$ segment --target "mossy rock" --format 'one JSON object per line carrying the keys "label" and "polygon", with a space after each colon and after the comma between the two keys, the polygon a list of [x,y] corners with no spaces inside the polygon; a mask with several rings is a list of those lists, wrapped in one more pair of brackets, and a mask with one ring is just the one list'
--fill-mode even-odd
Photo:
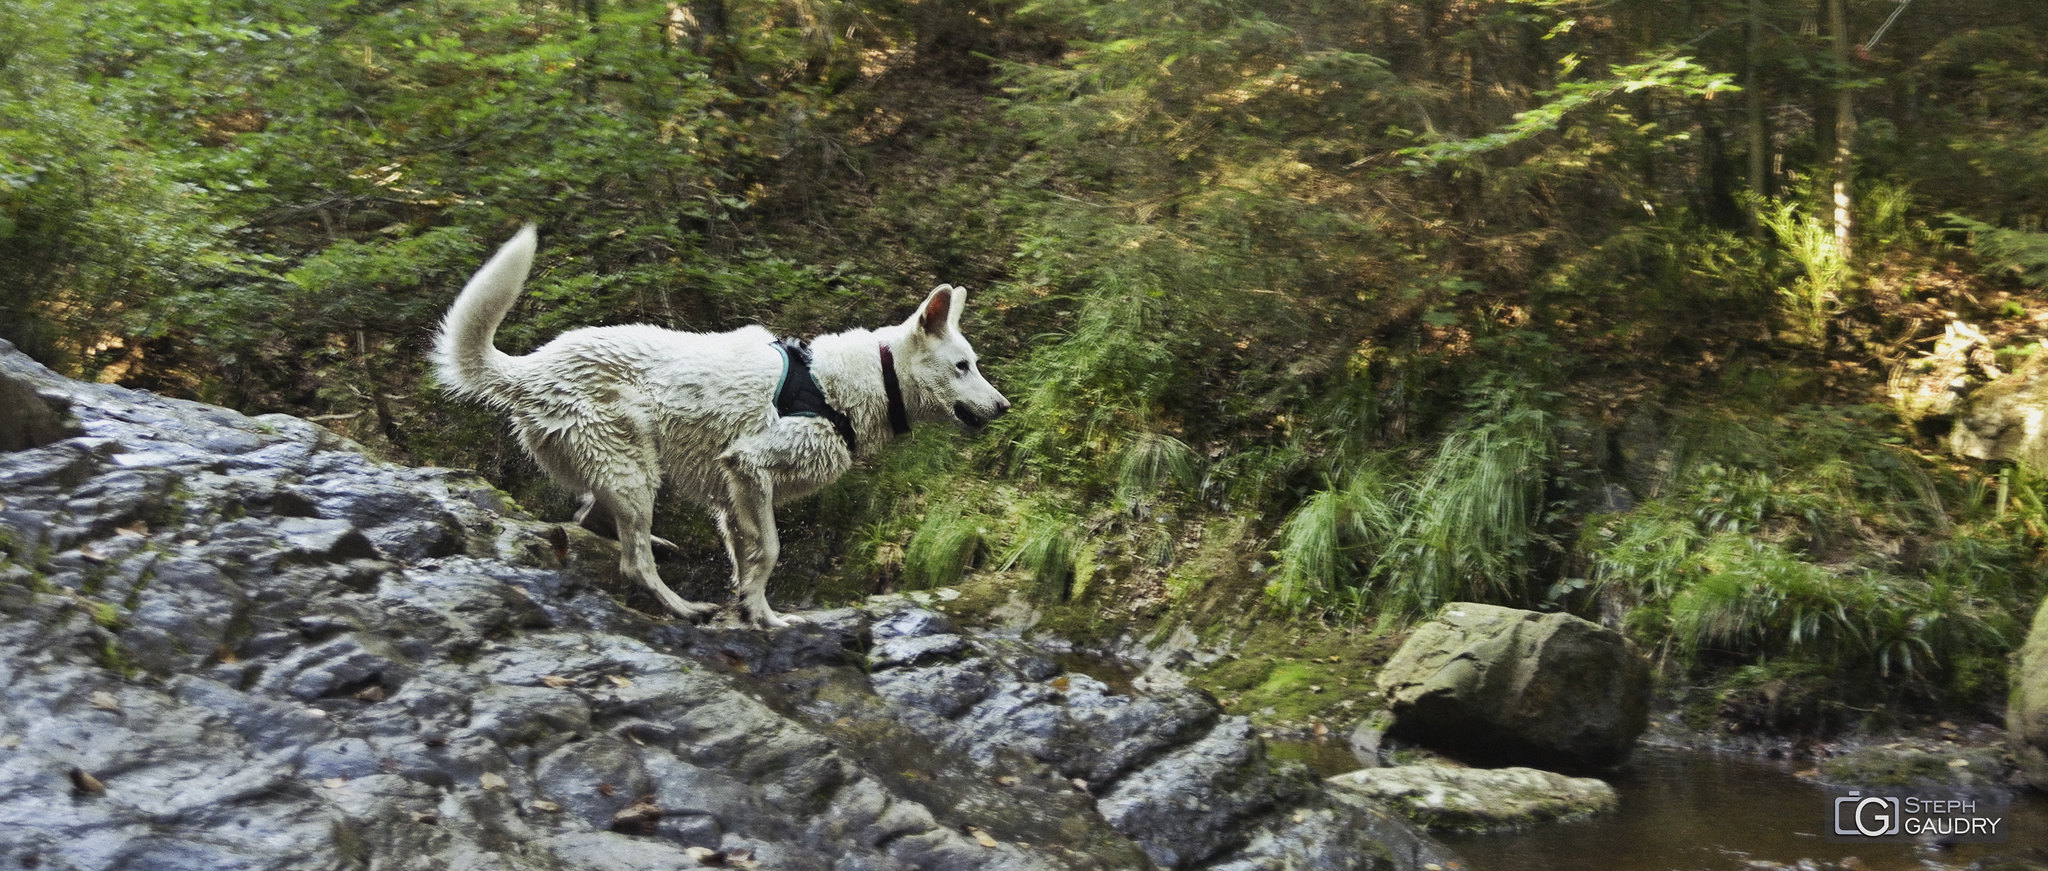
{"label": "mossy rock", "polygon": [[2048,603],[2044,603],[2036,615],[2029,634],[2016,662],[2011,677],[2012,688],[2007,717],[2007,727],[2012,751],[2023,774],[2036,789],[2048,791]]}
{"label": "mossy rock", "polygon": [[1479,764],[1532,764],[1577,771],[1609,769],[1623,764],[1647,724],[1650,687],[1649,665],[1618,633],[1573,616],[1462,602],[1445,605],[1435,618],[1417,628],[1378,676],[1394,718],[1389,734]]}
{"label": "mossy rock", "polygon": [[1916,747],[1884,745],[1861,748],[1824,761],[1820,766],[1821,776],[1826,782],[1858,787],[1996,787],[2004,782],[2007,768],[1997,748],[1959,748],[1953,752],[1938,752]]}

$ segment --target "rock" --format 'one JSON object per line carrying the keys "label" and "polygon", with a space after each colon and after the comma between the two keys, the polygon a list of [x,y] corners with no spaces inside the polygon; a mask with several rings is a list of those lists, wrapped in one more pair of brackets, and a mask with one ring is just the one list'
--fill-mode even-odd
{"label": "rock", "polygon": [[0,380],[67,406],[76,420],[0,456],[0,867],[99,869],[491,868],[524,871],[716,867],[887,869],[1414,869],[1456,861],[1419,831],[1266,755],[1247,723],[1192,689],[1122,694],[1014,638],[988,637],[902,600],[811,614],[783,631],[656,620],[619,604],[615,543],[531,518],[469,474],[383,465],[314,424],[276,415],[259,418],[115,387],[66,381],[0,346]]}
{"label": "rock", "polygon": [[1616,810],[1619,801],[1613,788],[1599,779],[1580,778],[1529,768],[1476,769],[1438,765],[1407,765],[1351,771],[1328,779],[1332,785],[1384,803],[1416,823],[1432,830],[1479,832],[1521,829],[1540,823],[1577,821]]}
{"label": "rock", "polygon": [[1940,788],[1945,790],[1998,789],[2005,785],[2010,772],[2001,749],[1994,747],[1957,747],[1936,751],[1900,744],[1890,744],[1856,748],[1822,761],[1819,766],[1821,781],[1848,787],[1899,787]]}
{"label": "rock", "polygon": [[1648,663],[1617,633],[1565,613],[1548,614],[1476,603],[1452,603],[1416,629],[1379,674],[1378,683],[1388,697],[1393,723],[1387,734],[1478,763],[1519,763],[1570,771],[1603,770],[1623,764],[1647,722],[1650,688]]}
{"label": "rock", "polygon": [[1983,460],[2007,460],[2019,463],[2038,473],[2048,473],[2048,356],[2034,355],[2014,371],[1988,383],[1969,395],[1956,416],[1948,441],[1950,450],[1959,456]]}
{"label": "rock", "polygon": [[[11,377],[8,371],[0,369],[0,452],[20,451],[49,444],[80,433],[66,420],[69,404],[60,398],[46,397],[38,392],[34,383],[25,378]],[[0,355],[21,359],[11,343],[0,339]]]}
{"label": "rock", "polygon": [[2038,790],[2048,791],[2048,603],[2044,603],[2035,615],[2030,631],[2018,656],[2010,679],[2012,685],[2006,723],[2012,752],[2024,778]]}
{"label": "rock", "polygon": [[1362,718],[1354,727],[1348,738],[1348,745],[1354,757],[1366,768],[1376,768],[1386,764],[1386,733],[1393,723],[1391,713],[1383,709]]}

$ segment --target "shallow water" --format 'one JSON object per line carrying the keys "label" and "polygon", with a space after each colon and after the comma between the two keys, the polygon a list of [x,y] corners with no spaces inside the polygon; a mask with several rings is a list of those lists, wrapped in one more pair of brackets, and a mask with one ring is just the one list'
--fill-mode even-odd
{"label": "shallow water", "polygon": [[[2009,819],[2011,838],[2003,845],[1972,844],[1936,849],[1913,844],[1837,844],[1822,837],[1831,796],[1820,786],[1795,775],[1795,765],[1736,755],[1665,748],[1640,748],[1626,771],[1610,780],[1620,796],[1618,814],[1581,823],[1545,826],[1522,832],[1474,836],[1445,836],[1445,843],[1466,858],[1472,871],[1608,871],[1741,871],[1750,859],[1789,863],[1805,858],[1834,862],[1853,855],[1872,871],[1934,871],[1963,868],[1976,860],[2029,847],[2048,848],[2048,797],[2029,792],[2015,797]],[[1325,777],[1357,766],[1340,740],[1324,742],[1268,742],[1273,757],[1303,762]]]}

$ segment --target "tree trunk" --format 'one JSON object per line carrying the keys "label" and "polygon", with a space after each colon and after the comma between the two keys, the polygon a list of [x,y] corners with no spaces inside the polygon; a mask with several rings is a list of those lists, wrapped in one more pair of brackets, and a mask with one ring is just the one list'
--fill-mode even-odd
{"label": "tree trunk", "polygon": [[1771,187],[1768,172],[1768,155],[1770,139],[1766,124],[1765,99],[1760,78],[1760,61],[1763,39],[1762,0],[1749,0],[1748,11],[1744,83],[1748,126],[1748,180],[1750,193],[1759,198],[1769,196]]}
{"label": "tree trunk", "polygon": [[1833,202],[1834,206],[1834,228],[1838,254],[1842,259],[1841,280],[1844,285],[1848,282],[1851,253],[1851,185],[1853,181],[1853,138],[1856,126],[1853,115],[1852,94],[1849,83],[1851,61],[1844,0],[1828,0],[1834,62],[1837,68]]}

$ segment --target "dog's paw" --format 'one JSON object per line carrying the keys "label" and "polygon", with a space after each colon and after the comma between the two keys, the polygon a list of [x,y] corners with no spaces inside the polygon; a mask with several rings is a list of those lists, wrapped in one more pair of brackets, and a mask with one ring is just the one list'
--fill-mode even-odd
{"label": "dog's paw", "polygon": [[801,618],[793,615],[779,615],[771,611],[752,615],[748,619],[754,626],[764,629],[783,629],[806,622]]}
{"label": "dog's paw", "polygon": [[718,611],[718,606],[712,604],[688,601],[677,597],[665,598],[664,603],[668,609],[676,615],[686,620],[695,621],[700,621],[707,618]]}

